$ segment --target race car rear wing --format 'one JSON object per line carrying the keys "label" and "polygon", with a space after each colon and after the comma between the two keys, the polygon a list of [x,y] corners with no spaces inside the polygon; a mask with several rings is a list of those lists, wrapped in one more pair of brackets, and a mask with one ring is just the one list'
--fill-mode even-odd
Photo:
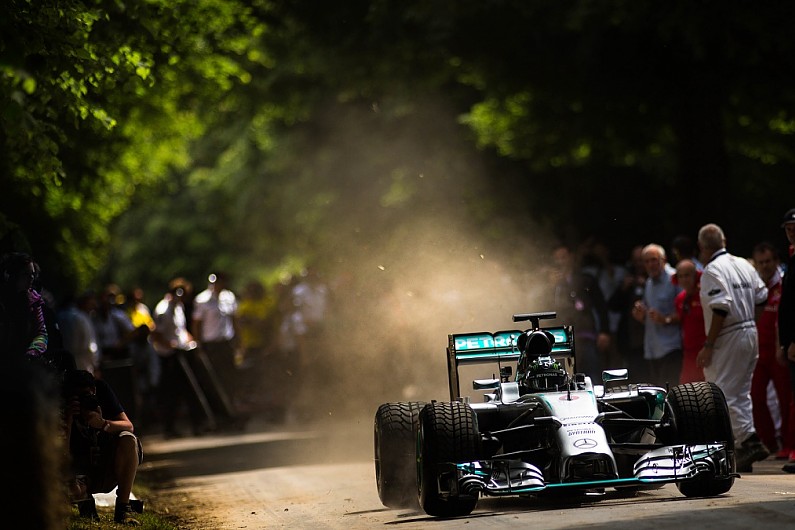
{"label": "race car rear wing", "polygon": [[[516,345],[516,338],[524,332],[520,330],[506,330],[495,332],[483,332],[456,334],[448,335],[447,361],[448,367],[448,377],[451,400],[456,400],[461,396],[460,391],[458,369],[460,365],[472,364],[503,363],[515,362],[519,359],[520,353]],[[551,354],[552,358],[564,358],[573,359],[574,353],[574,339],[571,325],[542,328],[554,335],[555,339]]]}

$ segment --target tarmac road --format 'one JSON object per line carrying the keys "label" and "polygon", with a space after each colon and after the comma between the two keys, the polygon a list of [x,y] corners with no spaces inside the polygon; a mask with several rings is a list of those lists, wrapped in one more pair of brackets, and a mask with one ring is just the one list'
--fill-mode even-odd
{"label": "tarmac road", "polygon": [[471,516],[454,519],[435,519],[419,511],[386,509],[378,500],[372,458],[372,418],[341,424],[318,425],[315,430],[291,430],[271,425],[251,426],[244,434],[162,441],[156,437],[144,438],[146,458],[140,473],[159,483],[153,492],[155,503],[180,517],[184,528],[195,530],[280,528],[344,529],[348,530],[380,528],[416,529],[485,528],[525,528],[556,529],[573,528],[633,530],[680,527],[706,529],[795,528],[795,476],[781,471],[782,462],[771,459],[754,465],[754,473],[742,475],[728,493],[720,497],[687,499],[672,485],[629,498],[613,494],[567,502],[511,497],[481,499]]}

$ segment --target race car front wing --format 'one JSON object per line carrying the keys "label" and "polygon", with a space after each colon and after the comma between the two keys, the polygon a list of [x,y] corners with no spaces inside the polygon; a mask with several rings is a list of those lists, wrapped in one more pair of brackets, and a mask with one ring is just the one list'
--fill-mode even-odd
{"label": "race car front wing", "polygon": [[[670,483],[692,479],[705,474],[717,479],[730,477],[732,473],[728,451],[724,443],[700,445],[680,445],[660,447],[645,453],[635,463],[632,477],[556,482],[546,482],[542,471],[534,465],[519,460],[497,459],[458,464],[440,464],[438,477],[439,493],[443,495],[475,495],[479,493],[483,495],[498,496],[534,493],[553,488],[577,488],[594,489],[608,487],[640,485],[654,483]],[[451,478],[458,477],[453,481],[447,481],[443,477]]]}

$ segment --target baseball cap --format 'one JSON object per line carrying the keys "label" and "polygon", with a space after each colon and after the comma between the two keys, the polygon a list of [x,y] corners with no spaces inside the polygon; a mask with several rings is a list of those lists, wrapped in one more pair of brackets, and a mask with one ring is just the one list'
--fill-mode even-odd
{"label": "baseball cap", "polygon": [[784,225],[791,223],[795,223],[795,208],[792,208],[785,213],[781,226],[784,227]]}

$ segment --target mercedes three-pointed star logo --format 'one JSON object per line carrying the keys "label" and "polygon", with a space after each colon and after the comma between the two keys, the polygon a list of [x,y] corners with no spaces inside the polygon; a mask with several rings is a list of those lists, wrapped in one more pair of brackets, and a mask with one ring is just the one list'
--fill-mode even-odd
{"label": "mercedes three-pointed star logo", "polygon": [[593,448],[597,446],[597,442],[595,440],[587,438],[577,439],[573,444],[575,448],[582,449],[588,449]]}

